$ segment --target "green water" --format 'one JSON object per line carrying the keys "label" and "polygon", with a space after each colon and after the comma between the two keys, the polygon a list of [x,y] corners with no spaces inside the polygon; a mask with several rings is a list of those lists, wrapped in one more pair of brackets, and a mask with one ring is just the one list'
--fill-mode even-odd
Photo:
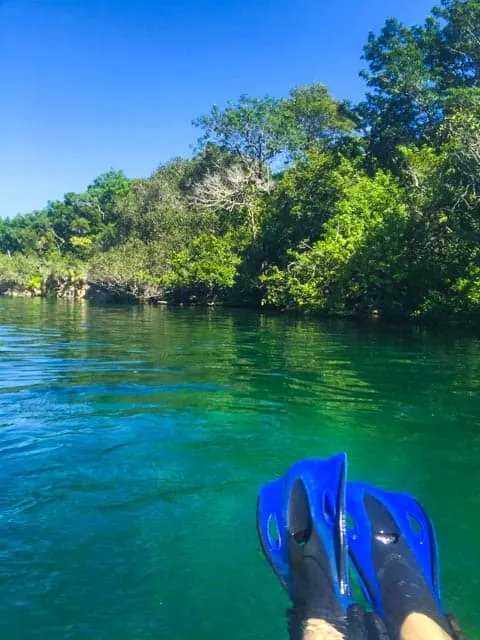
{"label": "green water", "polygon": [[255,528],[255,502],[258,485],[284,472],[293,461],[306,456],[326,456],[345,449],[349,453],[349,477],[415,493],[435,520],[440,544],[444,599],[473,637],[480,637],[479,609],[480,469],[480,340],[460,333],[298,320],[235,311],[93,306],[37,300],[0,299],[0,636],[1,640],[60,639],[274,639],[286,637],[283,617],[287,601],[259,550]]}

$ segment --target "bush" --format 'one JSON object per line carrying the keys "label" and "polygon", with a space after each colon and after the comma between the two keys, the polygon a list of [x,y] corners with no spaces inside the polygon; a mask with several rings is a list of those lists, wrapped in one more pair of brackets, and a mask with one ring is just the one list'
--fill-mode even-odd
{"label": "bush", "polygon": [[221,238],[208,234],[200,234],[191,244],[189,248],[179,252],[172,261],[172,271],[164,280],[171,287],[172,295],[178,299],[193,301],[205,301],[209,303],[215,302],[218,297],[233,287],[241,259],[234,250],[231,238],[227,236]]}
{"label": "bush", "polygon": [[56,255],[52,255],[48,257],[40,257],[32,255],[15,254],[11,256],[0,254],[0,293],[15,292],[19,294],[37,295],[56,292],[60,288],[65,289],[66,286],[80,289],[85,280],[84,267],[78,263],[65,260]]}
{"label": "bush", "polygon": [[[88,269],[88,281],[95,288],[113,298],[120,299],[129,299],[143,301],[163,297],[164,288],[160,277],[152,272],[154,246],[150,246],[138,240],[132,240],[104,253],[100,253],[91,260]],[[160,268],[161,262],[157,260],[157,268]]]}

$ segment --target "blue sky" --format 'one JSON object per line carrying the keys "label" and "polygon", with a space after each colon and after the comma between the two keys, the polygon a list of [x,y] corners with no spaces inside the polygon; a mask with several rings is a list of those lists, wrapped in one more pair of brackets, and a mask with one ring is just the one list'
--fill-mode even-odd
{"label": "blue sky", "polygon": [[434,3],[430,0],[0,0],[0,127],[0,215],[10,215],[43,207],[47,201],[62,197],[66,191],[82,191],[95,176],[111,168],[122,169],[131,177],[150,175],[159,164],[175,156],[189,154],[198,134],[190,124],[193,118],[242,94],[284,96],[290,87],[319,81],[325,83],[336,98],[360,99],[365,87],[359,76],[361,50],[370,29],[378,32],[387,17],[395,16],[409,24],[422,22]]}

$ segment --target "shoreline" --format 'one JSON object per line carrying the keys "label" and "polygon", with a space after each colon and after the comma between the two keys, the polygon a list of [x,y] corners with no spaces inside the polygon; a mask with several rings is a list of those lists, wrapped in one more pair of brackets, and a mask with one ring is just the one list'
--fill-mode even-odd
{"label": "shoreline", "polygon": [[357,315],[331,311],[323,313],[298,309],[291,309],[287,310],[269,305],[239,304],[221,300],[211,301],[199,301],[191,300],[183,301],[158,297],[139,298],[127,293],[121,295],[88,283],[82,285],[74,289],[58,291],[53,289],[47,290],[34,290],[14,288],[0,291],[0,298],[31,298],[57,300],[68,300],[72,302],[76,302],[111,305],[146,306],[168,308],[219,308],[235,310],[246,310],[258,313],[301,319],[332,320],[347,321],[360,324],[364,322],[411,327],[449,328],[460,327],[472,329],[478,326],[478,316],[446,316],[439,320],[417,317],[383,315],[375,310],[368,314]]}

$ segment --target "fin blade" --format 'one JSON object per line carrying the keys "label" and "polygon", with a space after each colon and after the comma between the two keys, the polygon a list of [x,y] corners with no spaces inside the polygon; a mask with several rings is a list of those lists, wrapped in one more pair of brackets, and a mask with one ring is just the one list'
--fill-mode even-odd
{"label": "fin blade", "polygon": [[[297,462],[279,479],[262,486],[259,493],[257,507],[257,528],[262,547],[265,554],[284,587],[288,590],[288,507],[290,494],[296,479],[302,479],[308,498],[312,520],[321,538],[327,552],[338,598],[345,604],[350,603],[350,589],[348,577],[348,564],[345,510],[346,466],[346,454],[339,454],[327,459],[308,459]],[[270,528],[272,517],[276,520],[278,538],[274,539]]]}
{"label": "fin blade", "polygon": [[371,523],[365,505],[365,495],[372,496],[381,503],[390,514],[401,532],[404,540],[421,570],[430,591],[439,609],[443,614],[438,567],[438,548],[433,524],[423,508],[417,500],[408,494],[386,492],[366,483],[352,482],[347,485],[347,512],[354,526],[348,529],[348,543],[350,555],[360,578],[363,592],[370,605],[382,616],[383,612],[382,597],[372,557],[371,537],[372,533]]}

